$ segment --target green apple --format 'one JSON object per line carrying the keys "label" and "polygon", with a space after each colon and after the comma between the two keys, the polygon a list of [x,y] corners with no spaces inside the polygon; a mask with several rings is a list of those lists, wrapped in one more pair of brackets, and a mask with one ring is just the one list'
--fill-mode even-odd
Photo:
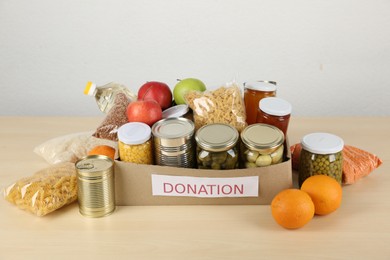
{"label": "green apple", "polygon": [[202,92],[206,90],[206,86],[205,85],[201,80],[194,78],[185,78],[187,79],[180,80],[175,86],[173,92],[174,99],[176,104],[186,104],[184,97],[185,93],[191,90],[200,91]]}

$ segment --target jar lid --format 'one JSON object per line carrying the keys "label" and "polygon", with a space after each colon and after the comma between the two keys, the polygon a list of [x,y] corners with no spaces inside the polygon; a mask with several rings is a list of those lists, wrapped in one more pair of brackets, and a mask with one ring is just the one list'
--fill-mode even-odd
{"label": "jar lid", "polygon": [[126,144],[133,145],[142,144],[149,140],[151,136],[151,128],[147,124],[139,122],[131,122],[123,125],[119,128],[117,134],[120,141]]}
{"label": "jar lid", "polygon": [[259,108],[264,112],[271,115],[278,116],[283,116],[291,114],[292,108],[291,104],[285,100],[280,98],[274,97],[268,97],[260,100],[259,104]]}
{"label": "jar lid", "polygon": [[195,127],[193,122],[185,118],[178,118],[173,117],[169,118],[163,119],[155,123],[152,127],[152,131],[153,135],[160,138],[169,139],[174,139],[183,137],[192,136],[194,132]]}
{"label": "jar lid", "polygon": [[312,133],[307,135],[306,135],[302,138],[301,142],[302,148],[310,152],[317,154],[329,154],[336,153],[342,151],[344,144],[343,140],[339,137],[335,135],[327,133]]}
{"label": "jar lid", "polygon": [[186,114],[189,110],[189,106],[186,104],[179,104],[181,105],[176,105],[166,109],[162,112],[162,118],[180,117]]}
{"label": "jar lid", "polygon": [[84,90],[84,94],[87,95],[92,96],[97,86],[96,85],[96,84],[90,81],[89,82],[88,81]]}
{"label": "jar lid", "polygon": [[276,83],[277,82],[271,81],[253,81],[251,82],[245,82],[244,85],[245,88],[253,90],[264,91],[268,92],[272,91],[276,91],[277,88]]}
{"label": "jar lid", "polygon": [[278,128],[272,125],[258,123],[250,125],[243,130],[241,134],[241,138],[244,144],[249,148],[260,152],[261,153],[269,154],[279,147],[284,141],[284,135],[282,131]]}
{"label": "jar lid", "polygon": [[219,124],[215,123],[217,124],[212,124],[206,125],[202,127],[196,132],[195,139],[199,147],[209,151],[217,152],[224,151],[228,150],[235,146],[238,140],[239,134],[237,129],[227,124]]}

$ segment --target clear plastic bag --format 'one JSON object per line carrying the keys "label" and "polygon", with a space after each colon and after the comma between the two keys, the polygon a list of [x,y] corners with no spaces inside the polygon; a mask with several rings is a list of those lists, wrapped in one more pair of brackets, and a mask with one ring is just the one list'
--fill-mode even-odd
{"label": "clear plastic bag", "polygon": [[[364,177],[368,175],[382,164],[382,160],[380,158],[373,154],[364,150],[348,145],[344,145],[342,152],[343,157],[342,176],[342,184],[352,184]],[[300,155],[302,148],[300,142],[291,146],[290,149],[292,157],[292,168],[295,170],[299,170],[299,163]]]}
{"label": "clear plastic bag", "polygon": [[93,134],[93,136],[114,141],[118,141],[117,132],[120,126],[124,124],[128,123],[126,112],[127,108],[131,101],[131,100],[127,98],[125,94],[121,93],[118,93],[115,99],[114,105],[109,111],[105,118]]}
{"label": "clear plastic bag", "polygon": [[23,178],[9,186],[4,191],[4,195],[6,200],[16,205],[21,209],[31,212],[38,216],[43,216],[56,210],[77,200],[77,176],[74,163],[60,163],[41,170],[29,177]]}
{"label": "clear plastic bag", "polygon": [[53,164],[64,162],[75,162],[80,159],[84,157],[88,154],[88,151],[97,146],[102,145],[107,145],[112,147],[116,149],[116,159],[118,154],[117,149],[117,142],[112,141],[104,139],[97,138],[92,136],[92,132],[82,132],[80,133],[75,133],[54,138],[47,141],[39,145],[34,148],[34,152],[38,155],[45,159],[48,163]]}
{"label": "clear plastic bag", "polygon": [[247,126],[246,119],[245,106],[243,100],[241,91],[238,85],[234,83],[228,83],[212,91],[198,92],[200,91],[189,91],[185,96],[186,102],[193,111],[195,127],[197,129],[205,125],[213,123],[223,123],[228,124],[236,128],[240,132]]}

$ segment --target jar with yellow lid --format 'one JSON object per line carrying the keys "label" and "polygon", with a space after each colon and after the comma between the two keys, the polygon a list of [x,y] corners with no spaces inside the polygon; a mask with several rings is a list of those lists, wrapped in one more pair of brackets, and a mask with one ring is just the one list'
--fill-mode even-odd
{"label": "jar with yellow lid", "polygon": [[341,185],[342,181],[342,160],[343,162],[342,150],[344,146],[343,140],[339,137],[335,135],[327,133],[311,133],[303,137],[301,141],[302,151],[301,149],[299,164],[299,187],[309,177],[315,175],[326,175],[331,177],[338,181]]}
{"label": "jar with yellow lid", "polygon": [[284,146],[284,135],[282,131],[276,127],[271,125],[257,123],[259,124],[254,124],[247,127],[241,132],[242,147],[241,151],[242,155],[243,166],[246,168],[263,167],[283,162]]}
{"label": "jar with yellow lid", "polygon": [[152,138],[151,137],[151,128],[147,124],[139,122],[131,122],[121,126],[118,130],[118,144],[119,156],[121,161],[134,163],[139,164],[153,164]]}
{"label": "jar with yellow lid", "polygon": [[237,129],[227,124],[210,124],[202,127],[196,132],[195,139],[197,143],[197,158],[198,168],[203,169],[216,169],[220,170],[229,169],[234,169],[239,167],[239,153],[236,145],[239,137]]}

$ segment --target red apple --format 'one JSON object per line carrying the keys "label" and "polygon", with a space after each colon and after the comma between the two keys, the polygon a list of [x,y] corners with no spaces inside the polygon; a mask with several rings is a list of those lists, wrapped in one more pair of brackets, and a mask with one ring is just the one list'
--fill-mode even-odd
{"label": "red apple", "polygon": [[146,100],[150,99],[154,100],[159,103],[163,111],[164,110],[170,107],[172,103],[172,92],[168,85],[162,82],[152,81],[150,81],[141,86],[138,92],[138,100]]}
{"label": "red apple", "polygon": [[134,101],[129,104],[126,111],[127,117],[129,122],[142,122],[151,126],[156,122],[162,119],[162,110],[160,106],[156,101],[152,100],[141,100],[137,101]]}

